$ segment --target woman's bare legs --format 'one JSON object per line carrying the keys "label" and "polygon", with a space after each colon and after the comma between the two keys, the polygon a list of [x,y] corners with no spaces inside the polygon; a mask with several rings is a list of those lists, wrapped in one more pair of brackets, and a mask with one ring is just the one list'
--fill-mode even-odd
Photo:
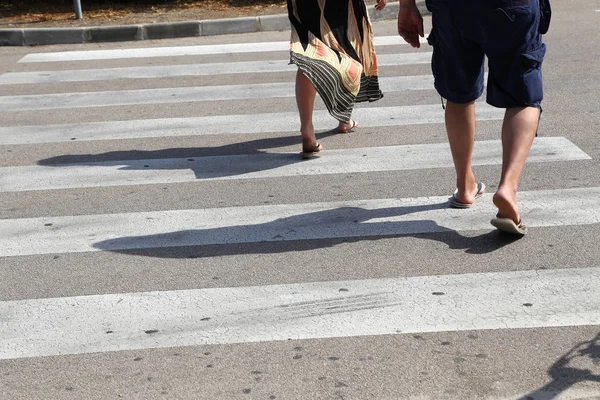
{"label": "woman's bare legs", "polygon": [[296,77],[296,88],[295,90],[297,106],[298,107],[301,124],[300,130],[302,137],[302,143],[303,149],[313,149],[317,147],[317,140],[315,134],[313,123],[313,111],[316,94],[316,90],[308,78],[298,69]]}
{"label": "woman's bare legs", "polygon": [[[302,140],[304,148],[314,148],[317,142],[316,137],[314,132],[313,119],[312,120],[316,94],[316,90],[310,80],[298,69],[296,77],[296,100],[299,111],[301,123],[301,128]],[[357,122],[351,119],[348,123],[340,121],[337,130],[340,132],[347,132],[358,126]]]}

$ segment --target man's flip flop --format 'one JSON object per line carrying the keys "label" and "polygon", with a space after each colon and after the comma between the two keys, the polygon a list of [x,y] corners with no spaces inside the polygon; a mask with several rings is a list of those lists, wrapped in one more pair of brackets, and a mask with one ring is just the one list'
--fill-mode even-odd
{"label": "man's flip flop", "polygon": [[347,133],[351,133],[355,131],[358,126],[358,125],[357,121],[353,120],[351,120],[351,126],[350,128],[346,130],[338,129],[337,133],[341,133],[343,134]]}
{"label": "man's flip flop", "polygon": [[302,159],[307,159],[314,158],[319,156],[319,154],[318,154],[323,148],[321,144],[317,142],[316,146],[312,149],[308,149],[303,147],[302,151],[300,155]]}
{"label": "man's flip flop", "polygon": [[490,221],[492,225],[496,227],[500,231],[505,232],[511,234],[523,236],[527,233],[527,227],[520,221],[516,224],[511,218],[495,218]]}
{"label": "man's flip flop", "polygon": [[[464,203],[460,202],[457,198],[456,196],[457,192],[457,190],[456,190],[450,199],[450,206],[454,208],[465,209],[469,208],[473,205],[472,204]],[[485,192],[485,188],[483,183],[479,182],[477,186],[477,192],[475,196],[475,200],[476,200],[482,196]]]}

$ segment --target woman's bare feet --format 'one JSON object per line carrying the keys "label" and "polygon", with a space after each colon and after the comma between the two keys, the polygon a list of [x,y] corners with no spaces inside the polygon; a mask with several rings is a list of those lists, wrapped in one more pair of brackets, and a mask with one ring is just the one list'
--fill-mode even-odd
{"label": "woman's bare feet", "polygon": [[315,133],[313,131],[309,133],[302,133],[302,148],[305,149],[312,149],[317,147],[318,143]]}
{"label": "woman's bare feet", "polygon": [[349,133],[354,131],[358,126],[358,122],[354,120],[350,120],[348,123],[342,122],[339,123],[337,130],[338,133]]}
{"label": "woman's bare feet", "polygon": [[323,150],[323,146],[319,143],[318,142],[312,147],[304,147],[303,145],[302,151],[300,155],[302,159],[309,159],[314,157],[318,157],[320,152]]}
{"label": "woman's bare feet", "polygon": [[317,141],[316,136],[314,132],[314,128],[309,130],[301,131],[302,139],[302,147],[301,158],[306,159],[311,158],[317,155],[323,148],[321,144]]}

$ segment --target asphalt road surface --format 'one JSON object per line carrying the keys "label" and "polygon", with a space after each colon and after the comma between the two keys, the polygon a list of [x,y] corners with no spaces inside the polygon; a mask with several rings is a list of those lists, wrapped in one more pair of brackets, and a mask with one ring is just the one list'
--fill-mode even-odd
{"label": "asphalt road surface", "polygon": [[318,99],[314,120],[325,150],[320,158],[302,162],[293,84],[295,68],[287,64],[289,31],[173,40],[1,49],[0,63],[0,399],[531,399],[600,399],[600,45],[600,14],[589,0],[555,2],[544,69],[546,95],[540,128],[521,182],[519,199],[529,234],[518,241],[498,234],[489,223],[495,211],[490,199],[499,179],[501,111],[478,102],[478,132],[474,162],[477,177],[488,185],[488,193],[467,211],[448,208],[455,177],[445,135],[441,102],[432,85],[429,45],[415,51],[400,41],[393,20],[375,23],[383,100],[357,106],[354,114],[361,126],[352,134],[335,134],[335,122]]}

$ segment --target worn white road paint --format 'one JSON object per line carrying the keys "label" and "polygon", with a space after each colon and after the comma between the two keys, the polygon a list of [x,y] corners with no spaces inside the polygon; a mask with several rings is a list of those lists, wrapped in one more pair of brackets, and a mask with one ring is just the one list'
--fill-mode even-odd
{"label": "worn white road paint", "polygon": [[[290,81],[282,83],[270,83],[235,85],[186,87],[90,92],[11,96],[0,96],[0,108],[5,112],[32,110],[65,109],[152,104],[160,104],[213,101],[294,97],[294,83]],[[379,80],[381,89],[388,92],[416,90],[433,90],[433,77],[429,75],[417,75],[382,78]]]}
{"label": "worn white road paint", "polygon": [[[131,185],[175,183],[214,180],[253,179],[331,174],[442,168],[448,168],[454,166],[447,143],[425,144],[329,150],[319,158],[308,161],[301,160],[297,153],[268,153],[184,158],[123,160],[99,162],[4,167],[0,168],[0,192],[9,192]],[[589,160],[589,156],[563,136],[536,139],[528,157],[528,163],[553,162],[572,160]],[[492,165],[501,164],[501,142],[497,140],[476,142],[473,165]]]}
{"label": "worn white road paint", "polygon": [[[237,133],[268,133],[297,132],[299,121],[297,112],[251,114],[159,119],[64,124],[0,127],[0,145],[5,145],[62,142],[75,140],[80,141],[127,139],[158,137],[192,136]],[[440,123],[444,123],[444,113],[440,104],[390,107],[357,107],[352,114],[360,123],[361,128]],[[476,103],[477,121],[498,120],[503,118],[504,110],[495,108],[483,103]],[[332,130],[332,118],[326,110],[315,110],[313,117],[316,130]],[[246,123],[251,116],[252,124]]]}
{"label": "worn white road paint", "polygon": [[0,302],[0,359],[4,359],[185,346],[342,337],[405,333],[576,326],[600,324],[600,268],[526,271],[310,283],[282,285],[116,294]]}
{"label": "worn white road paint", "polygon": [[[0,85],[31,84],[39,84],[65,82],[78,82],[123,79],[140,79],[189,76],[204,76],[224,74],[236,74],[282,72],[293,72],[297,70],[296,66],[289,63],[289,59],[281,60],[272,60],[239,62],[154,66],[145,66],[118,68],[51,71],[17,72],[0,74]],[[415,53],[382,54],[377,57],[379,66],[392,66],[430,63],[432,52],[419,52]]]}
{"label": "worn white road paint", "polygon": [[[488,220],[497,212],[491,201],[491,194],[486,194],[467,211],[448,208],[448,196],[317,203],[142,212],[119,214],[45,217],[18,219],[0,219],[0,257],[110,250],[108,251],[193,246],[345,238],[379,237],[425,233],[449,232],[493,229]],[[519,192],[519,205],[526,224],[530,227],[600,224],[600,188],[579,188],[575,189]]]}
{"label": "worn white road paint", "polygon": [[[282,51],[289,51],[290,45],[289,41],[273,42],[234,43],[230,44],[188,46],[139,48],[59,52],[37,53],[28,54],[19,61],[19,63],[54,62],[100,60],[167,57],[188,56],[216,54],[255,53]],[[375,37],[375,46],[398,45],[407,45],[400,36],[394,36],[385,36]],[[420,43],[427,43],[426,39],[420,37]]]}

